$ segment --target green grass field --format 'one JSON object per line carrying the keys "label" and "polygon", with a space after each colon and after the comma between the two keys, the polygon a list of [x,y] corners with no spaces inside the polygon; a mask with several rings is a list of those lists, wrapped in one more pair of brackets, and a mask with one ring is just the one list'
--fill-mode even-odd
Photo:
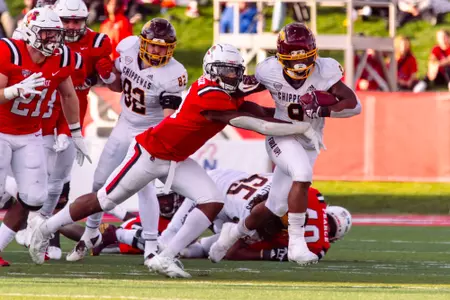
{"label": "green grass field", "polygon": [[[0,268],[0,299],[169,299],[272,299],[352,299],[374,300],[379,299],[450,299],[450,258],[448,228],[439,227],[354,227],[346,239],[334,244],[323,261],[316,265],[307,267],[299,267],[292,263],[264,262],[223,262],[215,265],[206,260],[183,260],[186,270],[192,274],[193,278],[189,280],[170,280],[148,272],[142,264],[142,256],[103,255],[98,257],[89,257],[81,263],[69,263],[63,260],[55,261],[39,266],[32,264],[26,250],[13,243],[6,250],[3,257],[11,262],[12,266],[8,268]],[[71,244],[64,243],[65,250],[69,249]]]}

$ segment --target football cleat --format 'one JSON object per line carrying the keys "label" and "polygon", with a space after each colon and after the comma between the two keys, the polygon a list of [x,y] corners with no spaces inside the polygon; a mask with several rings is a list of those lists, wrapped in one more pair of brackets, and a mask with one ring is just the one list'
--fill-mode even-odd
{"label": "football cleat", "polygon": [[38,216],[32,220],[33,226],[31,226],[34,230],[30,241],[29,252],[32,259],[36,264],[43,264],[45,260],[45,256],[47,249],[49,245],[49,241],[51,237],[44,236],[41,228],[45,221],[44,217]]}
{"label": "football cleat", "polygon": [[155,272],[170,278],[191,278],[190,274],[184,271],[184,267],[179,260],[159,255],[155,255],[151,258],[146,259],[145,264],[151,272]]}
{"label": "football cleat", "polygon": [[62,256],[62,253],[61,248],[53,246],[49,246],[47,250],[47,255],[49,259],[56,260],[60,260]]}
{"label": "football cleat", "polygon": [[1,256],[0,259],[0,267],[6,267],[10,266],[9,262],[5,261]]}
{"label": "football cleat", "polygon": [[235,243],[239,238],[237,227],[238,225],[234,223],[225,223],[222,228],[222,230],[218,239],[215,243],[213,243],[210,249],[209,254],[209,258],[212,262],[217,263],[221,261],[225,256],[227,252]]}
{"label": "football cleat", "polygon": [[289,261],[294,262],[300,265],[300,266],[304,266],[318,263],[319,259],[317,255],[311,252],[308,248],[306,243],[304,239],[295,241],[296,242],[291,242],[291,238],[290,240],[288,250],[288,259]]}
{"label": "football cleat", "polygon": [[71,251],[67,254],[66,259],[68,261],[77,261],[81,260],[85,257],[89,250],[99,246],[101,244],[102,240],[102,235],[98,229],[97,229],[95,233],[90,236],[85,232],[80,240]]}

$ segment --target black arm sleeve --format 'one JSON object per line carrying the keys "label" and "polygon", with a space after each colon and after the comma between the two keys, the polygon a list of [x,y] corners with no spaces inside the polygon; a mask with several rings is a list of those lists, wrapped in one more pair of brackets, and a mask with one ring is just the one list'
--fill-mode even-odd
{"label": "black arm sleeve", "polygon": [[160,104],[163,109],[178,109],[182,101],[182,98],[179,96],[174,95],[166,94],[164,92],[160,94]]}

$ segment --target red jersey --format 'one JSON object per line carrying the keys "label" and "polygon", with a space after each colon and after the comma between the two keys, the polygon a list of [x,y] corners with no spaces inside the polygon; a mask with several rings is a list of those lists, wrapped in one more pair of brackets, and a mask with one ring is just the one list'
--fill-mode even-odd
{"label": "red jersey", "polygon": [[[131,229],[141,229],[142,227],[141,223],[140,216],[137,216],[137,217],[126,221],[125,223],[121,225],[121,227],[128,230]],[[125,254],[139,254],[143,253],[143,251],[136,247],[131,246],[127,244],[120,243],[119,245],[120,253]],[[159,218],[158,231],[160,235],[167,227],[171,220],[161,216]]]}
{"label": "red jersey", "polygon": [[[70,136],[70,131],[63,113],[59,94],[56,89],[52,94],[48,103],[48,107],[42,118],[42,132],[43,136],[50,135],[54,135],[54,129],[58,127],[58,133],[63,133]],[[82,56],[78,53],[72,51],[68,48],[66,49],[71,53],[71,57],[74,61],[75,67],[74,72],[70,75],[74,86],[81,85],[83,84],[86,76]],[[82,120],[80,117],[80,121]]]}
{"label": "red jersey", "polygon": [[43,115],[47,110],[49,101],[53,93],[61,83],[63,81],[72,74],[75,68],[75,63],[70,51],[65,47],[61,54],[53,56],[47,57],[43,63],[39,64],[34,63],[29,54],[25,41],[3,38],[0,42],[0,52],[2,54],[0,58],[0,72],[8,78],[7,86],[11,86],[20,82],[35,72],[42,72],[42,76],[47,79],[44,86],[36,89],[43,91],[41,95],[32,94],[25,98],[18,97],[0,105],[0,132],[7,134],[19,135],[30,134],[36,132],[41,129],[41,120]]}
{"label": "red jersey", "polygon": [[201,111],[212,110],[237,110],[243,102],[243,98],[234,98],[227,93],[215,83],[201,76],[190,88],[187,95],[176,112],[153,128],[150,128],[136,137],[137,142],[149,152],[154,157],[165,160],[182,161],[186,159],[200,148],[207,141],[221,131],[227,125],[223,123],[211,121],[201,115]]}
{"label": "red jersey", "polygon": [[410,53],[408,53],[408,54],[402,57],[397,60],[397,76],[398,78],[406,81],[410,79],[412,75],[418,71],[416,58]]}
{"label": "red jersey", "polygon": [[[308,197],[307,222],[305,228],[305,238],[309,250],[319,256],[319,259],[322,258],[330,247],[328,236],[328,221],[326,213],[326,209],[327,205],[319,191],[313,188],[309,188]],[[287,230],[283,230],[276,234],[271,240],[254,243],[249,245],[249,249],[260,250],[267,250],[275,248],[288,247],[289,238]]]}
{"label": "red jersey", "polygon": [[[68,48],[81,55],[82,61],[82,69],[72,74],[72,80],[79,100],[80,116],[80,123],[83,127],[83,122],[87,111],[88,101],[88,94],[90,89],[90,85],[85,84],[87,76],[88,77],[96,76],[95,65],[100,58],[107,57],[109,56],[112,50],[111,42],[108,36],[102,33],[95,32],[90,29],[87,29],[86,33],[79,41],[66,44]],[[53,103],[53,112],[44,120],[43,127],[43,134],[46,135],[53,134],[54,128],[57,128],[58,134],[65,134],[70,136],[70,131],[61,109],[61,105],[59,101],[59,95],[55,95],[56,99]]]}
{"label": "red jersey", "polygon": [[[442,49],[437,45],[435,46],[434,46],[431,52],[431,54],[435,56],[438,61],[440,61],[450,56],[450,47],[444,50]],[[439,70],[439,72],[443,73],[445,72],[444,67],[440,67]]]}

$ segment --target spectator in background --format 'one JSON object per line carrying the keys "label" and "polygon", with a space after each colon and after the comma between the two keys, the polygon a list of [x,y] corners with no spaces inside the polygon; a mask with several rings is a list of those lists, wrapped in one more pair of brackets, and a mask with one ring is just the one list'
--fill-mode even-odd
{"label": "spectator in background", "polygon": [[104,5],[104,0],[84,0],[84,1],[88,8],[89,12],[89,14],[87,20],[87,25],[90,25],[96,22],[100,22],[104,21],[106,17]]}
{"label": "spectator in background", "polygon": [[[257,22],[256,18],[257,12],[256,5],[252,3],[240,2],[239,4],[240,20],[240,24],[239,33],[256,33],[256,28]],[[220,33],[233,33],[234,6],[232,3],[228,3],[222,13],[220,21]]]}
{"label": "spectator in background", "polygon": [[0,0],[0,38],[9,37],[11,37],[16,25],[14,20],[11,16],[8,10],[7,4],[4,0]]}
{"label": "spectator in background", "polygon": [[394,41],[395,52],[395,56],[397,64],[397,79],[398,89],[403,90],[412,90],[414,85],[417,83],[417,62],[415,57],[411,51],[410,41],[407,37],[401,36],[397,36]]}
{"label": "spectator in background", "polygon": [[124,4],[123,0],[104,0],[105,8],[108,16],[106,20],[100,25],[100,32],[107,34],[111,40],[111,42],[113,49],[111,56],[113,60],[119,56],[116,50],[116,47],[121,40],[133,34],[132,26],[129,20],[124,14]]}
{"label": "spectator in background", "polygon": [[398,0],[398,8],[397,23],[397,27],[401,27],[406,23],[414,19],[422,19],[429,22],[431,25],[435,25],[441,22],[444,15],[450,12],[450,2],[447,0]]}
{"label": "spectator in background", "polygon": [[[381,64],[383,63],[378,60],[373,49],[367,49],[366,51],[368,55],[366,64],[359,79],[357,80],[356,85],[356,90],[369,91],[381,90],[380,84],[376,79],[377,76],[379,81],[382,80],[384,81],[383,68]],[[355,60],[354,65],[356,71],[360,62],[360,57],[356,53],[354,60]],[[369,68],[372,72],[369,72]]]}
{"label": "spectator in background", "polygon": [[415,85],[413,91],[416,92],[421,92],[426,90],[432,83],[435,85],[445,85],[450,91],[450,35],[449,31],[445,30],[439,30],[436,34],[437,44],[438,45],[434,46],[429,57],[427,74],[424,79]]}

